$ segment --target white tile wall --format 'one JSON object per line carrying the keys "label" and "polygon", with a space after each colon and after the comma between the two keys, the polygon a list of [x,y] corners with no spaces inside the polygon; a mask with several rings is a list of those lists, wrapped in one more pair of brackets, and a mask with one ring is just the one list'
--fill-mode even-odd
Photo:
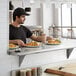
{"label": "white tile wall", "polygon": [[10,73],[9,73],[11,69],[11,63],[10,56],[7,55],[7,51],[8,37],[8,11],[7,13],[8,9],[7,11],[8,7],[8,0],[0,0],[0,76],[10,76]]}
{"label": "white tile wall", "polygon": [[60,51],[55,51],[42,53],[29,55],[26,55],[23,62],[21,66],[24,67],[22,66],[30,67],[35,66],[39,66],[45,64],[56,62],[64,60],[66,60],[66,50],[58,50]]}
{"label": "white tile wall", "polygon": [[18,7],[22,7],[23,5],[22,1],[24,0],[12,0],[12,3],[14,7],[14,9]]}
{"label": "white tile wall", "polygon": [[6,48],[7,45],[8,36],[7,32],[8,34],[8,23],[7,25],[8,19],[8,15],[7,11],[8,7],[7,9],[8,5],[7,2],[9,1],[6,0],[0,0],[0,47],[1,45],[0,50],[1,50],[0,53],[2,51],[6,52],[6,49],[4,51],[3,48]]}

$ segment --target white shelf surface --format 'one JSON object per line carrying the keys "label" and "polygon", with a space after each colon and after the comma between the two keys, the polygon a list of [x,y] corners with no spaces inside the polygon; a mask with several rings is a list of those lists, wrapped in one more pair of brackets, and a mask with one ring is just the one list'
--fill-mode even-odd
{"label": "white shelf surface", "polygon": [[21,48],[21,51],[20,52],[16,52],[11,50],[7,51],[10,52],[11,55],[18,55],[16,56],[27,55],[37,53],[48,52],[60,50],[67,49],[76,48],[76,40],[72,39],[62,39],[61,42],[61,44],[57,45],[45,45],[41,46],[38,48],[29,48],[25,47]]}

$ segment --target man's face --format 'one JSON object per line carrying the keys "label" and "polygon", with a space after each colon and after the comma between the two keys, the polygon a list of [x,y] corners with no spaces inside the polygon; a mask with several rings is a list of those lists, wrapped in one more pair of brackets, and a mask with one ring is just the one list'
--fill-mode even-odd
{"label": "man's face", "polygon": [[25,20],[25,15],[21,15],[20,17],[17,17],[17,20],[19,24],[23,24]]}

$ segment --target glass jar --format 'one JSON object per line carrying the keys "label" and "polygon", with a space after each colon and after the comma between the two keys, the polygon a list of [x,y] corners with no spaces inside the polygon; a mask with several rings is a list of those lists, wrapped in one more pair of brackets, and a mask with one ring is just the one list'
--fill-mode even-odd
{"label": "glass jar", "polygon": [[67,29],[67,38],[70,39],[71,37],[71,35],[72,29]]}
{"label": "glass jar", "polygon": [[53,29],[50,25],[48,29],[49,32],[49,36],[53,36]]}

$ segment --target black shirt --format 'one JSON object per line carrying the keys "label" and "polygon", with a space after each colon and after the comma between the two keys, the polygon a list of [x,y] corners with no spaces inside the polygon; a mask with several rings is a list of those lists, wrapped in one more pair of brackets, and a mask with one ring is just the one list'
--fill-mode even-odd
{"label": "black shirt", "polygon": [[26,42],[26,38],[28,38],[32,36],[32,32],[27,28],[26,27],[21,25],[20,27],[15,27],[11,24],[10,23],[9,30],[9,40],[21,39],[25,44]]}

